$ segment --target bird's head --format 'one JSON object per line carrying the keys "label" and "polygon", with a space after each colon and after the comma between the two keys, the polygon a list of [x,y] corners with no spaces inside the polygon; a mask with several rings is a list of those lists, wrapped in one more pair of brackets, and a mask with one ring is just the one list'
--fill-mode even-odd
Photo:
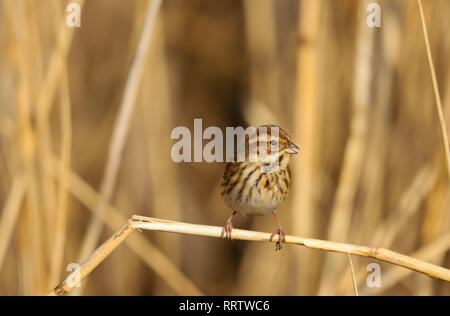
{"label": "bird's head", "polygon": [[[250,159],[250,161],[255,161],[262,163],[272,170],[275,167],[285,168],[288,164],[290,160],[290,155],[299,153],[299,147],[293,143],[288,133],[279,126],[269,124],[260,126],[256,129],[256,133],[253,137],[249,137],[247,140],[248,147],[247,148],[246,157]],[[252,160],[252,154],[254,155]]]}

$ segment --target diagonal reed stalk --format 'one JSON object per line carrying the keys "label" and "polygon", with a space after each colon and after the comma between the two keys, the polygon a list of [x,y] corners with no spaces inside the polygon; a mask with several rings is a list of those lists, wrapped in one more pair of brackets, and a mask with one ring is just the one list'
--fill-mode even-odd
{"label": "diagonal reed stalk", "polygon": [[130,225],[130,221],[129,221],[121,227],[113,236],[96,249],[94,253],[85,260],[80,266],[79,274],[72,274],[53,290],[46,295],[50,296],[54,296],[52,295],[60,296],[64,295],[77,286],[78,282],[82,280],[89,274],[108,256],[133,232],[134,228]]}

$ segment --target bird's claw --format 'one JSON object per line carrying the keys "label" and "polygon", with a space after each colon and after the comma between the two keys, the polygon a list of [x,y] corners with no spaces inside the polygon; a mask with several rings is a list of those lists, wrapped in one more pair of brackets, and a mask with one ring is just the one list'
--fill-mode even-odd
{"label": "bird's claw", "polygon": [[221,237],[223,239],[233,240],[232,237],[232,223],[231,221],[227,221],[225,226],[224,226],[222,230]]}
{"label": "bird's claw", "polygon": [[278,228],[277,231],[271,234],[270,241],[272,241],[275,236],[275,235],[279,235],[278,240],[276,243],[276,247],[275,251],[281,250],[282,248],[282,243],[285,242],[285,234],[282,228]]}

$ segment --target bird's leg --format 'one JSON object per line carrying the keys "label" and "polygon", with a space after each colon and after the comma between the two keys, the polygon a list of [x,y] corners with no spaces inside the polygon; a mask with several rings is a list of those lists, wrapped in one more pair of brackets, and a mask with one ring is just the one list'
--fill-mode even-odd
{"label": "bird's leg", "polygon": [[276,210],[273,210],[272,212],[273,214],[278,227],[277,231],[271,235],[270,240],[271,242],[274,237],[277,233],[279,237],[277,242],[276,243],[276,249],[274,250],[281,250],[282,246],[282,243],[285,242],[285,235],[284,231],[283,231],[277,215]]}
{"label": "bird's leg", "polygon": [[235,215],[236,215],[236,211],[233,211],[229,218],[228,218],[224,227],[221,234],[221,238],[225,238],[231,240],[232,240],[231,231],[232,233],[232,220]]}

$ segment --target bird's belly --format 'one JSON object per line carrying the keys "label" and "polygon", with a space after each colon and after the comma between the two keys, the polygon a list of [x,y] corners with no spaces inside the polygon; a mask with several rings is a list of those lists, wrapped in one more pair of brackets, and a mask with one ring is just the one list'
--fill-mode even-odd
{"label": "bird's belly", "polygon": [[284,202],[286,195],[277,190],[263,190],[259,191],[255,190],[256,191],[252,193],[251,198],[243,199],[237,199],[231,195],[225,195],[224,198],[225,202],[234,210],[243,215],[260,216],[265,215],[271,212],[280,206]]}

